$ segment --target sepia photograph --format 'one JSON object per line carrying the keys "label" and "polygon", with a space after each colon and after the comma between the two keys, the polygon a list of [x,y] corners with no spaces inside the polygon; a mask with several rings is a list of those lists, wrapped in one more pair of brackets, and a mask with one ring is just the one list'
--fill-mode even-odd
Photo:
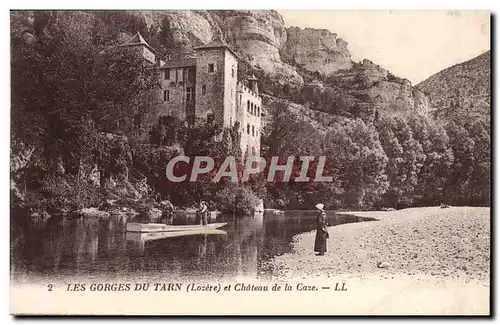
{"label": "sepia photograph", "polygon": [[377,315],[432,316],[491,316],[491,92],[491,12],[481,10],[11,10],[10,14],[10,315],[100,315],[373,316]]}

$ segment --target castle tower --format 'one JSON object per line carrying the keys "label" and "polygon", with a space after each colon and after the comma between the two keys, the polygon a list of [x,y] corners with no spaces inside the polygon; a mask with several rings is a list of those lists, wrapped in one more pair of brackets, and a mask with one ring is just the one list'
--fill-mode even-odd
{"label": "castle tower", "polygon": [[137,51],[137,53],[141,55],[148,61],[152,63],[157,63],[156,60],[156,56],[157,52],[147,43],[139,32],[138,32],[126,42],[123,44],[121,46],[130,48]]}
{"label": "castle tower", "polygon": [[236,120],[236,99],[237,77],[237,54],[219,36],[208,44],[195,48],[196,52],[196,110],[195,114],[197,120],[206,120],[210,115],[219,126],[233,126]]}
{"label": "castle tower", "polygon": [[257,94],[259,93],[258,90],[257,79],[253,73],[248,79],[249,87],[253,92]]}

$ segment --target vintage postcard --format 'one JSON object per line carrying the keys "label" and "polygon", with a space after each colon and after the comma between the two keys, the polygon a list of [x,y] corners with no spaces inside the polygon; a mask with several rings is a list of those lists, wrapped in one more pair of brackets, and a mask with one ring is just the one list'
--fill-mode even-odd
{"label": "vintage postcard", "polygon": [[490,315],[491,199],[491,114],[490,11],[178,10],[106,10],[70,11],[10,10],[11,105],[10,200],[10,313],[19,315]]}

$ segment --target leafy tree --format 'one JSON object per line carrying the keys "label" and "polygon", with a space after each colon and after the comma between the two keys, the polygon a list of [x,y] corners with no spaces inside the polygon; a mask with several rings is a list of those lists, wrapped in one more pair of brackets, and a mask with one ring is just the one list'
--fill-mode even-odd
{"label": "leafy tree", "polygon": [[14,137],[27,142],[37,141],[43,144],[51,144],[45,150],[47,154],[64,154],[66,166],[78,165],[78,159],[90,153],[97,144],[95,132],[127,133],[132,130],[134,117],[141,107],[141,96],[155,89],[157,82],[155,67],[136,55],[122,48],[111,48],[95,46],[92,39],[95,17],[88,13],[76,12],[48,12],[49,18],[44,31],[39,31],[37,46],[22,43],[12,47],[12,121]]}
{"label": "leafy tree", "polygon": [[382,146],[388,158],[387,173],[389,184],[389,188],[383,197],[384,204],[388,206],[401,207],[406,207],[411,205],[415,197],[415,189],[418,183],[418,175],[422,167],[425,160],[425,156],[421,144],[413,137],[413,133],[403,116],[387,116],[380,119],[377,125]]}
{"label": "leafy tree", "polygon": [[475,161],[474,156],[474,149],[475,143],[471,138],[469,133],[463,126],[459,125],[454,122],[447,123],[446,129],[447,133],[450,138],[450,146],[453,151],[454,157],[454,162],[451,168],[451,172],[446,185],[445,199],[447,204],[458,204],[465,205],[469,204],[469,197],[471,174],[473,169],[473,165]]}
{"label": "leafy tree", "polygon": [[450,174],[450,169],[454,161],[453,153],[449,145],[449,138],[442,123],[426,116],[421,115],[411,114],[408,119],[408,123],[412,130],[414,137],[422,146],[426,158],[418,176],[418,183],[415,192],[415,197],[420,205],[438,205],[443,202],[446,184]]}
{"label": "leafy tree", "polygon": [[323,138],[316,129],[308,123],[300,119],[300,117],[292,112],[283,104],[273,109],[270,123],[266,124],[264,131],[264,136],[262,139],[262,156],[268,158],[274,156],[278,156],[283,157],[301,155],[313,155],[320,151],[320,144]]}
{"label": "leafy tree", "polygon": [[219,190],[216,194],[216,200],[218,203],[218,207],[221,211],[244,215],[248,215],[253,213],[254,209],[260,202],[258,197],[254,193],[250,187],[239,185],[235,185],[231,184]]}
{"label": "leafy tree", "polygon": [[350,120],[343,125],[339,124],[334,125],[328,133],[326,137],[325,147],[327,148],[328,160],[331,166],[337,170],[336,176],[340,184],[342,190],[340,198],[336,203],[337,206],[358,209],[364,209],[369,208],[379,201],[382,194],[384,194],[388,187],[387,179],[385,174],[387,162],[387,157],[383,149],[375,128],[359,120]]}
{"label": "leafy tree", "polygon": [[130,135],[134,130],[134,117],[144,112],[143,96],[156,90],[158,83],[156,67],[126,48],[99,43],[98,36],[106,33],[94,14],[87,12],[72,11],[68,12],[38,12],[34,14],[33,28],[28,30],[29,42],[23,34],[12,34],[11,59],[12,78],[11,82],[12,118],[12,141],[34,145],[37,149],[37,155],[43,162],[26,170],[28,178],[37,178],[38,188],[55,177],[66,177],[71,184],[74,179],[83,192],[82,170],[89,166],[98,165],[102,175],[108,177],[121,175],[126,178],[131,160],[127,158],[129,149],[116,147],[104,141],[105,133]]}
{"label": "leafy tree", "polygon": [[469,200],[471,205],[489,205],[490,201],[491,191],[491,141],[489,129],[489,125],[482,121],[477,121],[469,126],[469,133],[474,143],[474,154],[475,161],[470,176],[471,176]]}

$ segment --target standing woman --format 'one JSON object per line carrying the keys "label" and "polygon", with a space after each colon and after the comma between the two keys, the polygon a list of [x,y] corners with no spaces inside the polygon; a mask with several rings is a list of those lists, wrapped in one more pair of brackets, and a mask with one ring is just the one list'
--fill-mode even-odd
{"label": "standing woman", "polygon": [[317,217],[317,227],[315,240],[314,251],[318,253],[317,256],[323,256],[327,250],[326,241],[329,236],[327,229],[326,220],[326,214],[324,210],[324,204],[318,204],[314,207],[319,211]]}

